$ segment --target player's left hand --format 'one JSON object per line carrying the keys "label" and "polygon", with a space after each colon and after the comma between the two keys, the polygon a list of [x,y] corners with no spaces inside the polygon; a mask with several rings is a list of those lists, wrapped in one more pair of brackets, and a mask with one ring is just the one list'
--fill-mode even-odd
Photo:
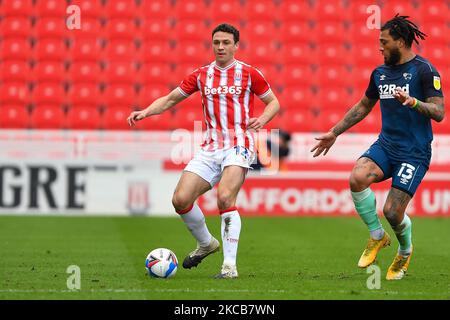
{"label": "player's left hand", "polygon": [[253,130],[257,131],[263,127],[265,123],[264,123],[258,118],[250,118],[249,121],[247,128],[249,129],[253,129]]}
{"label": "player's left hand", "polygon": [[409,94],[402,90],[402,88],[398,87],[395,90],[394,97],[405,106],[410,106],[414,105],[414,98],[410,97]]}

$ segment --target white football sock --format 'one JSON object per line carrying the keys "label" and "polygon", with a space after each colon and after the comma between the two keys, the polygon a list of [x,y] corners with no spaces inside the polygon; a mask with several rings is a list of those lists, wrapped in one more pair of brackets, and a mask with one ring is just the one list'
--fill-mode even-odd
{"label": "white football sock", "polygon": [[192,209],[186,213],[180,214],[181,217],[186,225],[188,229],[197,241],[201,247],[205,247],[209,245],[212,238],[212,236],[208,229],[206,224],[204,215],[198,205],[194,203]]}
{"label": "white football sock", "polygon": [[241,221],[239,213],[237,210],[233,210],[221,214],[221,231],[223,246],[224,264],[231,265],[236,265],[237,252],[240,232],[241,228]]}

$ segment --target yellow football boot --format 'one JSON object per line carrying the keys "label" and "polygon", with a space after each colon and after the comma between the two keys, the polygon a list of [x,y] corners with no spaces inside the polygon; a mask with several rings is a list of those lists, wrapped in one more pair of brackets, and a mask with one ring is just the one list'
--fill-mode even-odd
{"label": "yellow football boot", "polygon": [[376,257],[379,251],[380,250],[385,247],[390,245],[391,242],[390,237],[387,232],[385,232],[383,238],[379,240],[377,240],[370,238],[366,247],[358,262],[358,267],[363,268],[365,268],[372,264],[376,259]]}
{"label": "yellow football boot", "polygon": [[386,278],[388,280],[399,280],[403,278],[406,273],[410,260],[412,253],[412,246],[411,248],[411,252],[407,257],[397,254],[393,262],[390,266],[387,273]]}

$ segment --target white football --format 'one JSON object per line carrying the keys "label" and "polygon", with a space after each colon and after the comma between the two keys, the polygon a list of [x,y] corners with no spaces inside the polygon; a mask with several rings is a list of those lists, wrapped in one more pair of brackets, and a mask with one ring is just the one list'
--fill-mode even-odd
{"label": "white football", "polygon": [[173,277],[176,273],[178,265],[178,261],[176,256],[171,250],[164,248],[158,248],[151,251],[146,258],[145,265],[148,272],[149,276],[157,278],[168,278]]}

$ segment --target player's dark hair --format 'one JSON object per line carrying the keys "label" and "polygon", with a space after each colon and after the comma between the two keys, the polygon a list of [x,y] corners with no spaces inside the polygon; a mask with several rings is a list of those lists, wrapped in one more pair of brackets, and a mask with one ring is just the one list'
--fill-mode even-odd
{"label": "player's dark hair", "polygon": [[239,31],[233,26],[229,24],[225,23],[218,25],[212,32],[212,38],[216,32],[223,32],[233,34],[233,38],[235,43],[238,43],[239,41]]}
{"label": "player's dark hair", "polygon": [[389,34],[393,37],[394,40],[398,40],[400,38],[404,39],[407,48],[411,48],[413,41],[417,44],[419,44],[418,39],[424,40],[427,35],[419,30],[418,26],[414,23],[412,21],[408,20],[409,16],[401,16],[397,13],[395,17],[387,22],[381,27],[381,31],[385,30],[389,30]]}

